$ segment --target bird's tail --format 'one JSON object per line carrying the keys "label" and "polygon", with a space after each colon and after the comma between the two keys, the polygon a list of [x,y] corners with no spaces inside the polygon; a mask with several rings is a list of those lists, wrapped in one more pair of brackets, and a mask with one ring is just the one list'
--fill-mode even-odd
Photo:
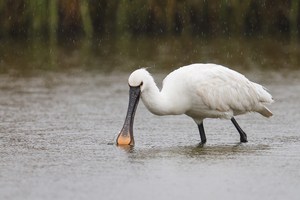
{"label": "bird's tail", "polygon": [[272,95],[269,93],[267,89],[260,85],[256,83],[251,82],[254,84],[254,85],[259,98],[259,101],[262,103],[270,104],[274,102]]}
{"label": "bird's tail", "polygon": [[258,111],[260,114],[266,117],[270,117],[274,114],[265,106],[262,106]]}
{"label": "bird's tail", "polygon": [[264,105],[262,104],[270,104],[274,102],[272,95],[267,91],[267,89],[260,85],[256,83],[253,83],[255,87],[258,97],[259,102],[263,105],[259,106],[259,109],[257,109],[257,113],[258,112],[262,115],[266,117],[270,117],[274,114]]}

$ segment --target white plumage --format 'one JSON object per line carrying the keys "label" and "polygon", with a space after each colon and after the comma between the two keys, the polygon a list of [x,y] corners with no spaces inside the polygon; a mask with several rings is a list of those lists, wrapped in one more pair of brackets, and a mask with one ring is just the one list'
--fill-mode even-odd
{"label": "white plumage", "polygon": [[213,64],[193,64],[182,67],[172,72],[164,79],[161,91],[157,87],[152,77],[146,69],[138,69],[131,74],[128,81],[130,87],[139,87],[142,100],[149,111],[157,115],[176,115],[185,114],[191,117],[198,124],[200,135],[204,135],[202,143],[206,142],[203,126],[203,119],[208,118],[220,118],[231,119],[241,135],[241,142],[243,133],[247,142],[246,134],[242,131],[233,117],[237,115],[244,114],[248,112],[257,112],[266,117],[272,116],[272,113],[265,105],[273,102],[272,96],[260,85],[250,81],[243,75],[224,66]]}
{"label": "white plumage", "polygon": [[225,67],[214,64],[194,64],[182,67],[172,72],[164,79],[161,92],[157,87],[152,77],[146,69],[139,69],[133,72],[129,78],[129,86],[138,86],[142,81],[141,92],[141,97],[143,102],[150,112],[157,115],[173,115],[186,114],[198,121],[201,121],[205,118],[225,118],[229,119],[234,116],[248,112],[257,112],[269,118],[273,114],[266,108],[264,104],[273,102],[272,97],[261,85],[249,81],[244,75]]}

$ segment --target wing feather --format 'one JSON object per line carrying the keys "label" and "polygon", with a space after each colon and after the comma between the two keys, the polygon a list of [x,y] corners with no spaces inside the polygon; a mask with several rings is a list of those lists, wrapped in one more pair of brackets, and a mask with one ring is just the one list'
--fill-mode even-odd
{"label": "wing feather", "polygon": [[212,72],[206,74],[205,81],[201,80],[201,83],[198,84],[198,88],[197,90],[198,94],[202,99],[204,103],[208,107],[213,110],[217,110],[223,112],[227,112],[231,110],[236,114],[252,111],[258,101],[258,96],[251,82],[246,78],[242,75],[234,71],[227,68],[223,68],[221,69],[216,69]]}

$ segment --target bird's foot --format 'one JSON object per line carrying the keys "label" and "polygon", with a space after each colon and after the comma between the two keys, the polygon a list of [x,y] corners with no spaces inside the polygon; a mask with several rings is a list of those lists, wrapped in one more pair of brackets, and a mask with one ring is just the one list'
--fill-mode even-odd
{"label": "bird's foot", "polygon": [[198,147],[202,148],[203,147],[205,146],[205,143],[200,142],[198,145]]}
{"label": "bird's foot", "polygon": [[206,139],[202,140],[201,140],[200,144],[204,145],[206,143]]}
{"label": "bird's foot", "polygon": [[242,136],[244,137],[240,137],[240,141],[241,143],[245,143],[248,142],[247,137],[248,136]]}

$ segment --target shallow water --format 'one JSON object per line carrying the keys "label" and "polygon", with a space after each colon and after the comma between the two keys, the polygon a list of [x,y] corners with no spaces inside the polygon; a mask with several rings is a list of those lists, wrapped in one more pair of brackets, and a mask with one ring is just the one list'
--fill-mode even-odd
{"label": "shallow water", "polygon": [[[173,116],[157,117],[148,112],[141,102],[138,107],[134,127],[136,145],[132,148],[121,148],[114,145],[115,138],[122,127],[128,103],[127,73],[118,73],[107,75],[102,73],[74,71],[65,72],[50,72],[23,77],[4,74],[0,76],[0,199],[184,199],[299,199],[300,191],[300,147],[299,118],[300,80],[297,72],[282,74],[267,72],[263,75],[257,71],[245,72],[247,77],[264,85],[270,90],[277,102],[270,106],[275,116],[267,120],[256,113],[237,117],[238,122],[248,135],[249,143],[239,144],[239,135],[230,121],[218,120],[205,120],[205,127],[208,141],[205,146],[199,146],[199,135],[196,126],[192,120],[185,116]],[[154,74],[159,82],[165,74]]]}

